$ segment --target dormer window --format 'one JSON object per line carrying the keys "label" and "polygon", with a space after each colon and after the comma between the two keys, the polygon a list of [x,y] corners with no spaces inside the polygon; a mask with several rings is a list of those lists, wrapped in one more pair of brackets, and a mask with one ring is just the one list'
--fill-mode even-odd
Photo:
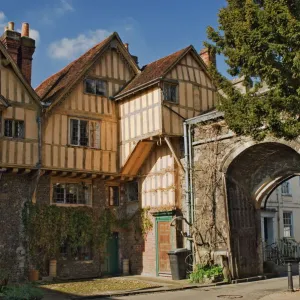
{"label": "dormer window", "polygon": [[178,101],[178,85],[174,83],[164,83],[163,88],[163,90],[164,100],[167,101],[175,103],[179,102]]}
{"label": "dormer window", "polygon": [[106,96],[107,95],[107,91],[106,90],[107,85],[106,81],[99,79],[93,79],[87,78],[89,79],[85,79],[84,85],[84,89],[85,93],[102,96]]}

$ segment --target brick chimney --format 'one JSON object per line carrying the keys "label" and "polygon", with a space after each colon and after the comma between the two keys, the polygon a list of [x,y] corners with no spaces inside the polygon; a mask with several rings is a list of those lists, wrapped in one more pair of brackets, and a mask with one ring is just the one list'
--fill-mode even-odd
{"label": "brick chimney", "polygon": [[216,55],[214,54],[215,55],[210,54],[210,53],[208,48],[205,48],[201,50],[199,54],[203,61],[207,66],[208,67],[212,64],[216,65]]}
{"label": "brick chimney", "polygon": [[21,71],[28,82],[31,83],[32,65],[32,57],[35,51],[35,40],[29,37],[29,24],[27,23],[23,23],[22,26],[21,40],[21,44],[18,61],[18,64],[21,70]]}
{"label": "brick chimney", "polygon": [[5,27],[5,30],[3,34],[0,39],[5,47],[8,51],[12,58],[15,62],[17,65],[18,61],[18,56],[19,50],[21,43],[21,34],[18,32],[14,30],[14,22],[10,22],[9,21],[8,26]]}
{"label": "brick chimney", "polygon": [[6,48],[12,58],[18,66],[28,83],[31,83],[32,61],[32,57],[35,50],[35,41],[29,37],[29,23],[22,23],[22,34],[14,30],[14,22],[9,22],[5,29],[3,34],[0,39],[3,44]]}

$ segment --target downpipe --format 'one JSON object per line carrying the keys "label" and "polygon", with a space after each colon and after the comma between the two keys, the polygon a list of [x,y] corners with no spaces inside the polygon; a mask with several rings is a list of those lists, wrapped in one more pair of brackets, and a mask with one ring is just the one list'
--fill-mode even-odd
{"label": "downpipe", "polygon": [[[183,124],[184,134],[184,148],[185,168],[185,198],[186,206],[185,204],[186,210],[187,220],[189,224],[192,224],[191,219],[191,211],[190,190],[190,169],[189,171],[190,163],[189,155],[188,134],[188,125],[185,121]],[[192,251],[193,253],[192,241],[188,240],[189,241],[187,244],[187,249]],[[190,232],[190,225],[188,225],[187,230],[187,235],[190,239],[191,230]]]}

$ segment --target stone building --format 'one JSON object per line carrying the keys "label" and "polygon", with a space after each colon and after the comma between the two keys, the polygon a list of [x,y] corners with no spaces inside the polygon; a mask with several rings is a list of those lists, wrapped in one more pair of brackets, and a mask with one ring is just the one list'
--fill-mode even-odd
{"label": "stone building", "polygon": [[262,202],[261,224],[262,232],[262,240],[268,245],[269,245],[285,238],[294,240],[299,243],[300,241],[300,226],[299,222],[300,218],[300,180],[298,175],[290,179],[289,179],[276,188],[270,195],[268,199]]}
{"label": "stone building", "polygon": [[189,167],[190,171],[187,183],[190,187],[187,194],[187,201],[190,205],[193,224],[198,230],[197,238],[202,257],[213,260],[219,256],[228,261],[232,278],[249,277],[263,273],[263,260],[261,215],[265,213],[263,202],[272,207],[272,196],[268,197],[277,186],[299,173],[300,164],[300,158],[299,154],[300,146],[298,139],[290,141],[268,137],[263,141],[254,141],[250,137],[238,136],[229,130],[224,120],[223,112],[213,111],[190,119],[185,122],[189,132],[186,139],[187,146],[186,157],[186,162]]}

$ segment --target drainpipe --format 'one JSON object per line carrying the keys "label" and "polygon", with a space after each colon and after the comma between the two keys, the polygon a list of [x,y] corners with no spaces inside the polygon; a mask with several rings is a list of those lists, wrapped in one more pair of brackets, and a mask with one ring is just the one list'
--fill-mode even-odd
{"label": "drainpipe", "polygon": [[39,116],[37,117],[38,131],[38,162],[37,164],[39,168],[41,167],[42,163],[42,135],[41,116]]}
{"label": "drainpipe", "polygon": [[194,198],[193,179],[193,161],[192,146],[191,127],[190,123],[188,126],[188,146],[189,154],[188,152],[189,162],[189,178],[190,196],[190,206],[191,222],[193,225],[194,221]]}
{"label": "drainpipe", "polygon": [[[189,168],[190,164],[189,159],[189,154],[188,135],[188,126],[186,122],[183,123],[184,129],[184,149],[185,167],[186,165],[185,172],[185,192],[186,206],[185,204],[186,209],[187,219],[190,224],[192,223],[191,220],[191,212],[190,193],[190,178],[189,180],[190,172]],[[192,250],[192,241],[190,241],[187,246],[188,250]],[[188,237],[190,237],[190,228],[188,225],[187,232]]]}

